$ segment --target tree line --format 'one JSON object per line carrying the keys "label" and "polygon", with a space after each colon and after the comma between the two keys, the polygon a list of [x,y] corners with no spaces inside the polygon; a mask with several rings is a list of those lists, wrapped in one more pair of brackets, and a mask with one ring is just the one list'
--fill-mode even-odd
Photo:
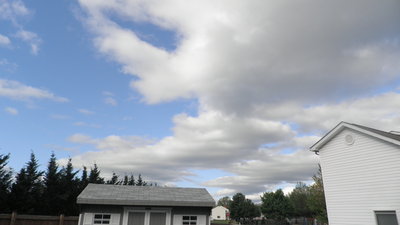
{"label": "tree line", "polygon": [[298,183],[294,189],[289,195],[285,195],[281,189],[279,189],[274,192],[265,192],[261,197],[261,205],[255,205],[251,200],[247,199],[242,193],[238,193],[233,196],[232,199],[228,196],[222,198],[216,203],[229,209],[231,219],[238,221],[248,221],[254,218],[262,215],[266,218],[282,222],[289,218],[297,218],[301,217],[306,218],[316,218],[319,222],[324,223],[328,222],[324,192],[321,168],[319,165],[319,170],[313,177],[314,183],[309,186],[301,182]]}
{"label": "tree line", "polygon": [[133,175],[125,175],[121,178],[115,172],[109,180],[101,176],[101,172],[95,163],[89,170],[85,165],[81,171],[73,168],[71,157],[65,166],[60,167],[57,162],[56,156],[52,152],[45,171],[40,171],[38,161],[32,151],[29,161],[18,172],[14,174],[13,170],[7,166],[10,158],[10,154],[0,154],[0,213],[7,213],[14,211],[23,214],[57,215],[61,214],[70,215],[78,215],[79,211],[76,202],[77,197],[89,183],[117,185],[122,185],[143,186],[154,185],[143,180],[140,173],[136,180]]}

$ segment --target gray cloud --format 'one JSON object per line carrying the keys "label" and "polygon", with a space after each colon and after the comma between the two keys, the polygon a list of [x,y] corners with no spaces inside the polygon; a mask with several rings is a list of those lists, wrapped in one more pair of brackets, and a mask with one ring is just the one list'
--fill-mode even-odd
{"label": "gray cloud", "polygon": [[[399,2],[395,0],[375,1],[371,0],[315,2],[310,0],[292,1],[209,1],[189,2],[173,0],[169,1],[143,1],[139,0],[105,1],[79,0],[85,14],[84,23],[94,35],[94,45],[98,51],[120,64],[123,72],[137,77],[130,85],[142,94],[145,102],[152,104],[184,98],[195,98],[199,101],[198,116],[179,114],[174,117],[173,135],[151,144],[137,145],[135,140],[113,135],[98,139],[78,137],[70,137],[77,143],[93,145],[93,152],[78,155],[73,159],[81,163],[95,161],[108,171],[140,171],[155,180],[166,182],[177,181],[191,175],[190,169],[220,169],[233,174],[204,182],[205,186],[222,188],[216,195],[232,194],[240,190],[255,197],[260,192],[300,181],[308,181],[314,172],[317,161],[316,156],[306,150],[322,134],[342,120],[380,127],[400,126],[398,112],[398,91],[379,94],[383,87],[392,88],[399,80],[400,66],[399,62],[400,52]],[[145,22],[175,32],[178,39],[177,48],[171,51],[156,47],[141,39],[141,33],[118,24],[120,18],[128,22],[140,23]]]}

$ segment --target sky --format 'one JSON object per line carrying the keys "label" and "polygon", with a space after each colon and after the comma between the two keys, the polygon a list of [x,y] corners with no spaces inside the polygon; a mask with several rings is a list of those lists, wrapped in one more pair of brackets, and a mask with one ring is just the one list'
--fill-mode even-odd
{"label": "sky", "polygon": [[400,129],[400,2],[396,0],[330,0],[326,1],[304,0],[256,0],[252,1],[232,0],[78,0],[42,1],[0,0],[0,154],[11,154],[9,165],[16,172],[29,160],[29,155],[33,150],[44,170],[51,153],[55,153],[61,165],[70,157],[75,168],[90,167],[96,162],[105,177],[113,173],[142,175],[145,180],[167,186],[206,187],[216,199],[242,191],[249,199],[257,200],[262,193],[282,188],[287,192],[298,182],[312,183],[312,174],[317,172],[318,157],[309,151],[309,147],[342,120],[388,131]]}

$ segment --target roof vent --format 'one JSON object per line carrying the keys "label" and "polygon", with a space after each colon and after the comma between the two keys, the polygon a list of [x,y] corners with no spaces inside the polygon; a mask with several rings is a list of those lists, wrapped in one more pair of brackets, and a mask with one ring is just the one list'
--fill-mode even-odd
{"label": "roof vent", "polygon": [[345,136],[345,140],[346,144],[351,145],[355,142],[355,140],[353,136],[349,134],[348,134]]}

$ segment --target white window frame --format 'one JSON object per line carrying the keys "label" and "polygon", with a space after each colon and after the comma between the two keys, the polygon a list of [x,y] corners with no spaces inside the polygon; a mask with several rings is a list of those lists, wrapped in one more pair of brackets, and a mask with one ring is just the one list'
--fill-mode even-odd
{"label": "white window frame", "polygon": [[[110,213],[93,213],[93,218],[92,223],[93,225],[98,224],[111,224],[111,220],[112,214]],[[97,216],[95,215],[100,215],[103,217],[99,219],[94,218]],[[107,215],[110,217],[107,219],[105,219],[104,216]],[[100,221],[100,223],[95,223],[95,221]],[[103,223],[107,221],[109,223]]]}
{"label": "white window frame", "polygon": [[145,213],[145,218],[144,225],[149,225],[150,223],[150,213],[155,212],[162,213],[166,213],[166,224],[164,225],[171,225],[171,208],[161,208],[147,209],[144,207],[136,208],[138,207],[126,207],[124,208],[123,225],[127,225],[128,223],[128,217],[130,212],[140,212]]}
{"label": "white window frame", "polygon": [[[190,223],[187,225],[192,225],[191,223],[192,221],[196,221],[196,224],[194,225],[198,225],[198,215],[182,215],[182,225],[184,225],[184,221],[186,221]],[[184,217],[189,217],[189,220],[185,220]],[[196,220],[192,220],[191,216],[192,217],[196,217]]]}

